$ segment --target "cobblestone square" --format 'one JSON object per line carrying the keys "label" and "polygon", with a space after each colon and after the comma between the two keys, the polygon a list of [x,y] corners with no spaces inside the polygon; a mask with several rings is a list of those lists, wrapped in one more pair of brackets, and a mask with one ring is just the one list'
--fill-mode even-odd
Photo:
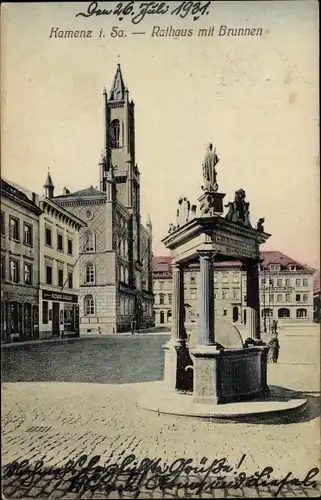
{"label": "cobblestone square", "polygon": [[[194,467],[216,460],[228,468],[219,470],[230,482],[238,472],[245,472],[247,476],[271,466],[270,479],[282,480],[289,472],[301,482],[306,478],[309,471],[320,465],[320,372],[319,368],[320,348],[320,329],[316,326],[300,330],[291,328],[279,332],[281,350],[278,364],[269,364],[268,379],[270,385],[286,388],[307,399],[307,404],[295,413],[236,422],[211,421],[157,414],[139,409],[135,403],[148,387],[157,387],[163,375],[163,345],[167,339],[167,335],[114,336],[20,346],[7,346],[2,349],[3,372],[2,397],[2,447],[3,493],[5,498],[203,498],[274,497],[278,489],[274,484],[263,486],[247,485],[236,488],[222,487],[217,483],[203,487],[200,495],[190,482],[201,481],[205,473],[185,469],[177,482],[164,491],[155,480],[143,483],[139,491],[127,487],[123,492],[104,486],[93,491],[82,482],[74,483],[75,470],[61,469],[69,461],[78,459],[85,453],[88,458],[86,464],[95,456],[99,456],[99,466],[121,463],[129,454],[133,454],[136,465],[147,457],[164,467],[179,459],[192,459]],[[281,497],[306,496],[316,497],[320,495],[319,475],[302,485],[298,483],[286,484],[277,494]],[[20,468],[11,474],[8,466],[14,461],[20,462]],[[118,486],[128,484],[127,478],[120,474]],[[28,473],[23,473],[23,460],[29,460]],[[43,459],[42,469],[35,470],[36,462]]]}

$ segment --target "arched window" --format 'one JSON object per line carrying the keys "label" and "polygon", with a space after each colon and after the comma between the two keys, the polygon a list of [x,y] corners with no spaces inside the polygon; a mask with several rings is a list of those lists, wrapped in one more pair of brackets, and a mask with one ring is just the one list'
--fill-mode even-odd
{"label": "arched window", "polygon": [[263,310],[262,308],[262,313],[261,313],[263,318],[265,318],[272,317],[273,315],[273,310],[269,308],[264,308]]}
{"label": "arched window", "polygon": [[167,321],[168,323],[171,322],[172,318],[172,314],[171,310],[168,310],[167,313]]}
{"label": "arched window", "polygon": [[307,316],[307,309],[301,308],[302,309],[297,309],[296,313],[296,317],[299,318],[306,318]]}
{"label": "arched window", "polygon": [[163,324],[164,324],[164,311],[160,311],[160,323]]}
{"label": "arched window", "polygon": [[92,315],[94,315],[95,311],[93,295],[87,295],[84,300],[84,312],[85,316]]}
{"label": "arched window", "polygon": [[92,263],[88,263],[86,266],[85,271],[85,282],[88,283],[94,283],[95,281],[95,273],[94,266]]}
{"label": "arched window", "polygon": [[290,316],[290,310],[287,308],[282,308],[278,310],[278,318],[289,318]]}
{"label": "arched window", "polygon": [[95,239],[93,231],[87,230],[84,234],[84,250],[85,252],[94,251],[95,249]]}
{"label": "arched window", "polygon": [[111,143],[111,148],[118,148],[121,146],[120,139],[121,136],[120,131],[121,133],[120,121],[118,120],[113,120],[111,123],[110,135]]}

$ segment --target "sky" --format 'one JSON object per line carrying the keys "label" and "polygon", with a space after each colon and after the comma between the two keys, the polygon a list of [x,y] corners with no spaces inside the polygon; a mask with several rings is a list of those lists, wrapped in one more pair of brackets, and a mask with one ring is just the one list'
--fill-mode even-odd
{"label": "sky", "polygon": [[[69,3],[28,3],[2,4],[1,29],[1,138],[2,176],[38,193],[43,193],[43,186],[49,166],[58,196],[65,185],[71,192],[99,183],[99,161],[104,145],[103,88],[110,90],[118,62],[135,105],[136,137],[136,157],[141,173],[141,201],[142,223],[150,213],[153,225],[153,248],[155,256],[169,254],[160,240],[167,235],[169,223],[174,222],[178,198],[185,195],[193,204],[201,194],[202,163],[208,142],[214,142],[220,160],[217,166],[219,190],[224,193],[226,202],[233,200],[235,190],[242,188],[247,192],[253,226],[260,217],[265,217],[265,231],[272,235],[261,250],[278,250],[309,266],[320,269],[320,207],[318,91],[318,2],[307,1],[212,2],[207,14],[194,21],[190,14],[184,20],[171,14],[147,16],[137,26],[132,23],[130,16],[121,21],[115,16],[75,17],[78,12],[86,12],[89,2]],[[151,37],[155,25],[161,28],[194,29],[194,37]],[[218,36],[220,26],[231,28],[262,28],[263,36]],[[92,30],[92,38],[49,38],[52,27],[61,30]],[[213,36],[197,36],[199,28],[214,27]],[[125,31],[126,37],[110,37],[114,25]],[[99,2],[99,8],[115,8],[118,2]],[[183,2],[170,2],[172,10]],[[144,35],[132,35],[134,31],[144,32]],[[101,28],[106,36],[99,38]]]}

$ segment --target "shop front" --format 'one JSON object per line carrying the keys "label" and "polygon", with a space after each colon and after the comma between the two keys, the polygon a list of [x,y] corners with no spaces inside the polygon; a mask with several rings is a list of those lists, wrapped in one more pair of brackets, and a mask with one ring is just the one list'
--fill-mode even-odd
{"label": "shop front", "polygon": [[39,339],[39,321],[38,298],[38,293],[28,294],[25,289],[20,292],[14,291],[2,291],[1,296],[1,342],[13,342],[33,340]]}
{"label": "shop front", "polygon": [[40,338],[62,338],[66,336],[79,337],[79,314],[78,295],[57,292],[46,290],[42,290],[41,302],[40,325]]}

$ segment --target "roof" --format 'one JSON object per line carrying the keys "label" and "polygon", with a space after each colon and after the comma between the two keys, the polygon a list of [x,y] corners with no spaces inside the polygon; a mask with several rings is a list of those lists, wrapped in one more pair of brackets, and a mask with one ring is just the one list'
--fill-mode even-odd
{"label": "roof", "polygon": [[14,201],[19,202],[24,206],[33,212],[39,214],[42,212],[34,201],[28,197],[25,193],[16,187],[15,185],[8,182],[3,179],[0,179],[0,188],[1,196],[4,196]]}
{"label": "roof", "polygon": [[49,188],[54,187],[54,186],[49,170],[48,172],[46,182],[44,185],[45,188]]}
{"label": "roof", "polygon": [[109,98],[109,100],[113,101],[117,101],[124,100],[125,94],[125,87],[122,75],[120,64],[118,64],[112,87]]}
{"label": "roof", "polygon": [[93,197],[93,198],[102,196],[106,197],[106,193],[97,189],[92,186],[89,187],[72,193],[68,193],[64,195],[61,195],[54,197],[54,200],[66,200],[70,198],[82,198]]}
{"label": "roof", "polygon": [[[265,251],[260,253],[260,257],[262,261],[261,266],[266,269],[271,264],[280,264],[282,269],[287,269],[289,265],[293,265],[299,270],[303,270],[308,271],[312,273],[314,270],[307,266],[302,264],[291,258],[285,254],[279,251]],[[158,274],[167,273],[171,273],[171,260],[172,260],[170,256],[155,256],[153,259],[153,272]],[[233,268],[242,266],[240,261],[223,261],[221,262],[216,262],[213,267],[220,268]],[[198,264],[190,266],[193,267],[198,268]]]}

